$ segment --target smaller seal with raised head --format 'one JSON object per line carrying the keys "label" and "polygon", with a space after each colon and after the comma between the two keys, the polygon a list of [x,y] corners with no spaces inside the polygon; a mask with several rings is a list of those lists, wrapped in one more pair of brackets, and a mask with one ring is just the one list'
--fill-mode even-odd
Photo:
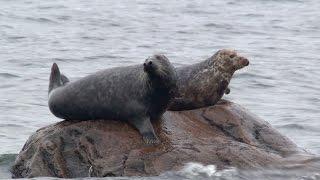
{"label": "smaller seal with raised head", "polygon": [[143,65],[135,65],[131,66],[114,68],[103,70],[73,82],[70,82],[68,78],[61,74],[57,64],[52,64],[49,87],[49,99],[48,103],[51,111],[55,116],[68,120],[80,120],[107,119],[127,121],[133,125],[140,133],[147,144],[153,144],[159,142],[152,126],[151,121],[159,119],[167,108],[170,101],[174,96],[176,91],[176,74],[173,67],[167,58],[163,55],[156,55],[147,58]]}
{"label": "smaller seal with raised head", "polygon": [[235,71],[249,65],[248,59],[239,55],[233,50],[228,50],[224,49],[218,51],[211,57],[204,61],[199,63],[181,67],[176,69],[178,79],[177,83],[179,96],[175,98],[169,106],[168,110],[174,110],[178,111],[183,110],[187,110],[199,108],[207,106],[211,106],[217,103],[221,99],[224,94],[229,94],[230,90],[228,86],[233,75]]}

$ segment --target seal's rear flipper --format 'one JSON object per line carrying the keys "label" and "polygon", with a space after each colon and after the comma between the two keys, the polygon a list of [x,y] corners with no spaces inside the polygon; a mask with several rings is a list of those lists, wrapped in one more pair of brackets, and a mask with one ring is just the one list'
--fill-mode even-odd
{"label": "seal's rear flipper", "polygon": [[50,80],[49,84],[49,88],[48,93],[49,93],[54,89],[62,85],[61,78],[61,76],[59,68],[57,64],[55,63],[54,62],[51,68],[51,72],[49,82]]}
{"label": "seal's rear flipper", "polygon": [[61,77],[62,85],[68,84],[67,83],[71,81],[63,74],[61,74]]}

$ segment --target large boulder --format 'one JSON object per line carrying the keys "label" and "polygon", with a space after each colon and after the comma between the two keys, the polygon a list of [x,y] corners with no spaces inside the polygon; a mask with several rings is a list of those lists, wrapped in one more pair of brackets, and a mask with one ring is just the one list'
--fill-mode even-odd
{"label": "large boulder", "polygon": [[158,175],[167,171],[181,169],[186,162],[200,162],[204,164],[213,164],[220,168],[231,167],[246,168],[257,167],[295,161],[300,158],[302,154],[307,154],[287,138],[271,127],[269,123],[260,119],[237,104],[223,100],[215,106],[186,111],[167,111],[161,120],[153,124],[157,134],[161,140],[161,144],[157,146],[146,146],[138,132],[127,123],[109,120],[73,121],[63,121],[40,129],[30,137],[19,154],[11,171],[14,178],[44,176],[62,177],[67,178],[93,176],[101,177],[108,176],[145,176]]}

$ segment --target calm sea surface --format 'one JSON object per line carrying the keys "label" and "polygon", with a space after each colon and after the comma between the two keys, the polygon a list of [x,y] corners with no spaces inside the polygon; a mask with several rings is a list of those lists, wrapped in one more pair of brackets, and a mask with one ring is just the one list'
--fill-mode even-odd
{"label": "calm sea surface", "polygon": [[[320,0],[192,0],[188,1],[176,0],[170,1],[148,0],[131,1],[119,0],[115,1],[101,0],[57,0],[51,1],[29,0],[0,0],[0,152],[0,177],[10,177],[7,168],[30,135],[39,128],[60,121],[50,113],[47,104],[47,93],[49,73],[52,63],[57,62],[62,72],[73,80],[101,69],[140,63],[147,57],[155,53],[163,53],[177,66],[191,64],[203,60],[222,48],[232,48],[250,59],[250,66],[236,73],[231,83],[231,94],[225,97],[238,103],[269,122],[276,128],[300,146],[320,156],[320,16]],[[274,177],[277,172],[271,171],[275,174],[264,172],[257,173],[259,177]],[[170,173],[159,178],[162,179],[175,179],[179,175]],[[320,179],[320,176],[303,173],[296,178],[304,177]],[[233,173],[224,172],[220,178],[229,179]],[[297,176],[288,175],[293,179]]]}

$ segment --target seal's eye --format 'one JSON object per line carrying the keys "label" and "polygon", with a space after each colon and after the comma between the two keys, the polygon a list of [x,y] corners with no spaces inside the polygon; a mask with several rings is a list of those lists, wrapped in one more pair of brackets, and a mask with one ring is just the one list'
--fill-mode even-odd
{"label": "seal's eye", "polygon": [[236,55],[237,54],[232,54],[231,53],[230,58],[234,58]]}
{"label": "seal's eye", "polygon": [[150,61],[149,60],[148,65],[152,65],[152,61]]}
{"label": "seal's eye", "polygon": [[143,63],[143,66],[146,66],[146,63]]}

